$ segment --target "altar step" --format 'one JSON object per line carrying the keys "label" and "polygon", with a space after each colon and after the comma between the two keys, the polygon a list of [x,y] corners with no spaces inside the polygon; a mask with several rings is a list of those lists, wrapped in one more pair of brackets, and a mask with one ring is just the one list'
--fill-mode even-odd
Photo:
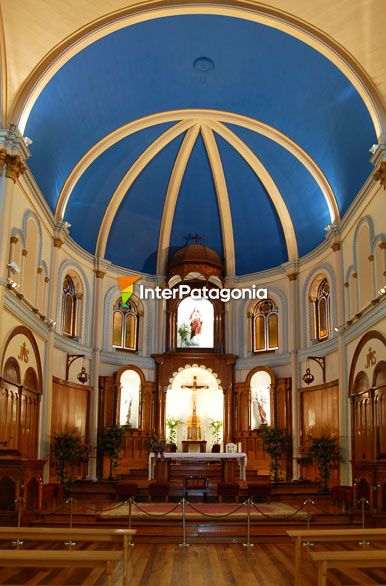
{"label": "altar step", "polygon": [[[191,543],[244,543],[246,539],[246,520],[227,520],[218,520],[214,523],[209,520],[187,520],[186,529],[187,541]],[[148,519],[138,519],[133,521],[133,526],[137,531],[133,543],[182,543],[182,523],[180,518],[157,520],[153,518]],[[290,520],[286,521],[274,520],[260,520],[252,523],[250,528],[251,542],[269,542],[274,536],[277,541],[288,540],[287,530],[304,528],[305,520]],[[353,518],[349,515],[332,514],[326,515],[313,515],[311,529],[351,529],[360,528],[360,517]],[[127,520],[117,520],[97,519],[92,515],[73,514],[73,527],[92,528],[108,527],[115,528],[127,528]],[[69,526],[69,515],[57,515],[43,516],[30,522],[30,526],[53,527]]]}

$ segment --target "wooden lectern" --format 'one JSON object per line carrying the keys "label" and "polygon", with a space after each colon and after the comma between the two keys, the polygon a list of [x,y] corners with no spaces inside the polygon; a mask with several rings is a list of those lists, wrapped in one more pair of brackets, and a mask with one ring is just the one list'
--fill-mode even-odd
{"label": "wooden lectern", "polygon": [[20,452],[14,449],[0,449],[0,513],[2,518],[8,518],[13,520],[18,509],[17,499],[21,496],[23,497],[22,510],[24,513],[28,510],[41,510],[42,505],[43,468],[46,460],[23,458]]}

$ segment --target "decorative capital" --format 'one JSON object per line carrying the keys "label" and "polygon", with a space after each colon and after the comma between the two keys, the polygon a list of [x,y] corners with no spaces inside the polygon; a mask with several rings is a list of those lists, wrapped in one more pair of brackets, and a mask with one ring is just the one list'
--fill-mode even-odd
{"label": "decorative capital", "polygon": [[28,146],[32,142],[27,138],[22,136],[18,130],[17,125],[10,123],[7,129],[0,129],[0,172],[2,172],[5,165],[6,169],[6,176],[16,182],[17,178],[26,170],[25,160],[30,156],[30,152]]}
{"label": "decorative capital", "polygon": [[10,243],[13,244],[17,244],[19,240],[18,240],[17,236],[11,236],[10,239]]}
{"label": "decorative capital", "polygon": [[334,252],[340,251],[341,249],[341,242],[334,242],[331,247]]}
{"label": "decorative capital", "polygon": [[95,274],[97,279],[103,279],[106,273],[103,271],[99,270],[95,270]]}
{"label": "decorative capital", "polygon": [[353,274],[352,272],[352,276],[355,280],[358,276],[358,275],[355,271]]}
{"label": "decorative capital", "polygon": [[347,282],[345,282],[344,285],[345,288],[348,288],[349,287],[349,283]]}
{"label": "decorative capital", "polygon": [[370,262],[374,261],[374,255],[369,255],[368,259]]}
{"label": "decorative capital", "polygon": [[53,240],[54,247],[59,249],[61,248],[63,244],[63,240],[59,239],[61,238],[54,237]]}
{"label": "decorative capital", "polygon": [[44,282],[47,283],[49,282],[49,277],[46,276],[44,279]]}
{"label": "decorative capital", "polygon": [[43,273],[43,269],[42,267],[38,267],[37,270],[37,274],[41,274]]}
{"label": "decorative capital", "polygon": [[5,159],[5,163],[6,167],[5,176],[10,179],[15,183],[21,174],[25,172],[27,168],[22,159],[19,155],[7,155]]}
{"label": "decorative capital", "polygon": [[0,152],[0,174],[2,174],[3,169],[7,155],[6,151],[5,149],[1,149]]}
{"label": "decorative capital", "polygon": [[382,161],[381,163],[375,172],[374,171],[373,177],[375,181],[379,181],[380,183],[383,187],[383,189],[386,189],[386,161]]}
{"label": "decorative capital", "polygon": [[380,248],[382,249],[386,249],[386,242],[381,242],[379,245]]}
{"label": "decorative capital", "polygon": [[83,294],[82,292],[77,292],[76,291],[75,296],[77,300],[82,300],[84,295]]}
{"label": "decorative capital", "polygon": [[28,250],[27,249],[23,249],[22,252],[22,256],[26,257],[28,253]]}
{"label": "decorative capital", "polygon": [[298,262],[299,261],[295,260],[283,264],[281,265],[284,270],[286,275],[290,281],[293,281],[297,279],[298,269]]}
{"label": "decorative capital", "polygon": [[61,220],[56,223],[56,224],[54,228],[53,237],[53,241],[55,249],[56,248],[61,248],[61,247],[65,241],[68,234],[68,229],[69,225],[66,221]]}

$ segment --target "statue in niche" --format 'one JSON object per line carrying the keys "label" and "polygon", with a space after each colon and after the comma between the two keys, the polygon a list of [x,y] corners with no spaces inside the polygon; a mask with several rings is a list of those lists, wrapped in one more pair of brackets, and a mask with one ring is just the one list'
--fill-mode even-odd
{"label": "statue in niche", "polygon": [[253,412],[255,421],[258,427],[261,425],[268,425],[268,419],[266,410],[267,406],[267,399],[265,395],[265,391],[255,390],[252,402],[253,404]]}
{"label": "statue in niche", "polygon": [[189,318],[190,322],[190,340],[191,344],[199,343],[199,337],[202,331],[203,322],[201,314],[198,307],[195,306]]}

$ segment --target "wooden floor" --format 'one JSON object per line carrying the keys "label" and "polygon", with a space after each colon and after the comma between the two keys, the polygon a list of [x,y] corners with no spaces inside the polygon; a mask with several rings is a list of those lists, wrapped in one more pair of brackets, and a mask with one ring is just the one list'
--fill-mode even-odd
{"label": "wooden floor", "polygon": [[[256,544],[250,549],[245,548],[240,544],[193,545],[185,549],[169,544],[155,545],[136,544],[130,551],[129,586],[289,586],[293,584],[293,564],[294,548],[289,538],[286,542],[275,544],[264,543]],[[6,568],[0,568],[0,584],[18,586],[26,585],[79,586],[86,584],[105,585],[105,576],[101,570],[77,569],[52,569],[36,568],[25,570]],[[329,571],[328,585],[363,585],[386,584],[386,570],[372,569],[367,571],[354,570],[344,573],[333,570]],[[312,564],[307,559],[302,566],[304,577],[304,586],[314,586],[316,582]],[[122,572],[119,566],[114,575],[114,586],[122,586]],[[324,549],[356,549],[356,544],[332,545]],[[83,549],[103,549],[107,544],[75,546]],[[27,544],[22,547],[41,549],[48,546],[36,542],[35,544]],[[371,547],[380,548],[384,547],[384,543],[373,543]],[[322,550],[325,546],[319,545],[312,550]],[[52,545],[51,548],[63,547],[60,545]],[[2,542],[2,548],[10,545]]]}

